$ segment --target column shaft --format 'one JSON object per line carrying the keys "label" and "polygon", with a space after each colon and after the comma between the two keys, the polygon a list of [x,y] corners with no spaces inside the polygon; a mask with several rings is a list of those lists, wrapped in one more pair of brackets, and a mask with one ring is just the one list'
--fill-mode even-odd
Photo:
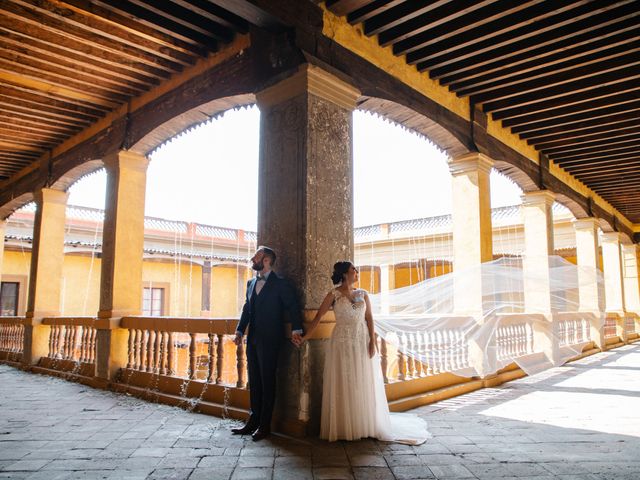
{"label": "column shaft", "polygon": [[146,182],[146,173],[148,161],[144,156],[124,151],[120,151],[105,158],[104,162],[108,174],[105,218],[103,232],[102,262],[100,296],[100,310],[98,315],[96,345],[97,351],[96,376],[104,380],[112,379],[119,369],[127,364],[127,330],[119,328],[119,318],[128,315],[137,315],[141,314],[142,290],[142,270],[144,239],[144,213]]}
{"label": "column shaft", "polygon": [[44,188],[35,193],[35,200],[37,207],[34,222],[33,238],[24,342],[23,362],[28,365],[37,363],[40,358],[48,354],[48,344],[50,327],[41,324],[42,318],[60,315],[61,291],[61,283],[63,274],[65,221],[68,192]]}
{"label": "column shaft", "polygon": [[622,244],[623,276],[623,287],[626,313],[627,317],[633,318],[635,325],[635,333],[640,333],[640,291],[639,280],[640,266],[638,260],[638,245],[632,244]]}
{"label": "column shaft", "polygon": [[[295,283],[301,294],[302,305],[311,317],[331,287],[330,275],[335,261],[353,259],[353,222],[352,111],[360,94],[353,87],[315,66],[303,65],[291,76],[255,95],[261,112],[258,226],[258,243],[273,247],[279,255],[274,269]],[[278,397],[274,420],[276,428],[296,435],[313,434],[319,430],[322,369],[324,361],[324,343],[312,339],[300,350],[288,346],[279,366]]]}
{"label": "column shaft", "polygon": [[625,318],[625,305],[623,275],[622,257],[621,252],[621,234],[618,232],[609,232],[603,234],[601,238],[605,286],[605,298],[607,317],[609,319],[614,319],[616,323],[616,334],[622,341],[626,341]]}
{"label": "column shaft", "polygon": [[574,226],[576,238],[576,245],[578,270],[579,298],[579,311],[591,314],[589,318],[590,330],[590,337],[597,347],[601,349],[605,348],[604,333],[604,328],[602,317],[604,310],[604,292],[603,285],[599,283],[596,276],[602,269],[598,241],[598,220],[594,218],[584,218],[574,221]]}

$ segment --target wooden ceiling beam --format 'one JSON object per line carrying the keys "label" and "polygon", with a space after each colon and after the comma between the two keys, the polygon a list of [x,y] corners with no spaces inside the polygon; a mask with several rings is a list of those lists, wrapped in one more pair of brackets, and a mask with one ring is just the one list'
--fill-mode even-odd
{"label": "wooden ceiling beam", "polygon": [[582,20],[588,20],[592,28],[596,27],[600,21],[609,22],[612,15],[602,16],[601,11],[614,9],[620,3],[613,0],[599,1],[597,6],[590,2],[546,2],[541,6],[530,8],[528,15],[517,12],[512,20],[507,16],[502,17],[480,31],[465,31],[465,36],[457,40],[447,39],[419,49],[407,55],[407,61],[417,66],[418,70],[423,71],[445,66],[458,61],[480,55],[486,60],[499,58],[503,50],[530,50],[550,41],[557,41],[568,36],[572,36],[584,28],[584,24],[578,24]]}
{"label": "wooden ceiling beam", "polygon": [[39,62],[57,67],[67,68],[73,68],[79,71],[102,78],[121,85],[131,85],[140,90],[146,90],[156,85],[160,82],[153,77],[132,75],[128,72],[99,65],[94,62],[89,62],[85,59],[77,59],[71,58],[67,55],[59,55],[26,46],[20,42],[7,41],[5,36],[0,37],[0,53],[3,49],[6,57],[28,57],[32,63]]}
{"label": "wooden ceiling beam", "polygon": [[86,43],[117,56],[117,63],[137,62],[152,67],[173,73],[181,70],[184,65],[189,64],[176,60],[170,60],[147,52],[131,44],[126,43],[126,40],[115,41],[89,32],[55,17],[52,17],[14,3],[2,2],[0,6],[0,11],[17,26],[12,30],[23,31],[19,24],[28,24],[40,31],[34,38],[46,38],[50,36],[63,36],[68,38],[72,45],[77,46],[82,43]]}
{"label": "wooden ceiling beam", "polygon": [[566,81],[570,79],[582,78],[586,75],[605,70],[622,65],[630,56],[632,61],[640,49],[640,35],[637,40],[623,42],[609,48],[587,55],[577,57],[535,69],[522,69],[518,74],[497,76],[491,79],[485,78],[481,81],[471,80],[452,84],[448,87],[459,96],[477,95],[483,93],[489,93],[493,90],[508,87],[513,89],[520,87],[529,88],[526,82],[549,80],[549,85]]}
{"label": "wooden ceiling beam", "polygon": [[0,126],[0,132],[7,135],[14,135],[18,138],[41,140],[58,142],[68,138],[69,135],[58,132],[53,132],[44,130],[36,131],[19,127],[14,125],[5,124],[1,123]]}
{"label": "wooden ceiling beam", "polygon": [[[596,100],[607,97],[620,96],[624,93],[640,90],[640,79],[637,75],[629,80],[614,81],[610,84],[596,85],[591,79],[591,87],[583,88],[575,92],[567,92],[555,87],[555,93],[550,99],[548,94],[541,98],[529,94],[521,98],[516,98],[495,102],[487,103],[482,108],[491,112],[494,120],[502,120],[527,113],[540,112],[557,109],[561,109],[576,104],[588,104],[581,106],[587,108]],[[637,74],[637,69],[632,72]],[[629,101],[629,95],[625,98]]]}
{"label": "wooden ceiling beam", "polygon": [[589,184],[590,188],[594,189],[597,192],[636,192],[640,193],[640,179],[631,181],[627,182],[624,182],[620,180],[608,182],[606,182],[599,184]]}
{"label": "wooden ceiling beam", "polygon": [[[424,17],[419,20],[428,28],[415,29],[418,33],[410,32],[403,37],[394,37],[389,34],[380,36],[380,41],[382,45],[393,43],[393,52],[397,55],[407,55],[407,61],[411,64],[417,63],[416,58],[422,58],[423,52],[433,51],[436,45],[443,48],[451,48],[456,45],[460,48],[461,44],[466,42],[469,37],[475,35],[477,40],[486,34],[492,27],[495,34],[496,21],[503,17],[518,18],[531,14],[531,8],[542,2],[538,0],[521,1],[507,0],[480,3],[472,2],[467,3],[451,2],[451,6],[443,8],[445,15],[436,16],[436,22]],[[506,20],[499,28],[509,28],[509,24]]]}
{"label": "wooden ceiling beam", "polygon": [[614,162],[597,166],[568,168],[564,169],[572,174],[592,175],[591,174],[597,175],[604,172],[608,172],[612,171],[616,173],[631,170],[640,170],[640,157],[635,157],[635,162],[633,159],[629,159],[622,162]]}
{"label": "wooden ceiling beam", "polygon": [[62,77],[35,71],[24,68],[13,68],[12,65],[0,60],[0,82],[4,81],[40,92],[52,92],[59,96],[74,99],[82,100],[96,107],[101,106],[112,109],[127,101],[129,97],[124,95],[106,91],[100,88],[93,87],[87,84],[69,79],[66,80]]}
{"label": "wooden ceiling beam", "polygon": [[593,156],[590,158],[565,159],[554,162],[558,164],[561,167],[566,169],[581,166],[581,165],[585,166],[607,164],[619,161],[627,161],[640,155],[640,149],[632,150],[615,154],[607,154],[600,156]]}
{"label": "wooden ceiling beam", "polygon": [[105,107],[95,108],[82,102],[62,99],[56,96],[23,88],[6,82],[0,82],[0,86],[3,86],[1,96],[10,97],[13,99],[21,100],[47,108],[52,108],[77,114],[88,117],[88,119],[96,119],[102,117],[108,111]]}
{"label": "wooden ceiling beam", "polygon": [[442,67],[429,69],[429,74],[431,78],[439,80],[440,84],[447,86],[455,83],[468,81],[481,83],[488,79],[502,78],[529,70],[533,70],[587,54],[595,53],[605,48],[632,40],[637,38],[640,25],[640,16],[633,16],[620,21],[614,21],[599,28],[582,31],[576,35],[556,41],[549,41],[530,49],[516,50],[497,58],[492,57],[487,59],[482,55],[465,59]]}
{"label": "wooden ceiling beam", "polygon": [[[30,50],[35,50],[41,54],[54,58],[66,59],[119,75],[123,78],[146,83],[158,84],[159,80],[167,78],[171,73],[164,70],[147,66],[139,62],[123,62],[121,57],[97,48],[88,43],[79,44],[74,42],[62,35],[45,35],[41,38],[36,36],[42,31],[29,25],[8,21],[0,15],[0,31],[3,41],[19,45],[23,45]],[[7,28],[7,23],[11,27],[21,28],[19,30]]]}
{"label": "wooden ceiling beam", "polygon": [[581,145],[574,147],[561,147],[543,150],[543,153],[552,159],[561,159],[566,156],[579,155],[591,153],[598,153],[627,148],[636,144],[640,138],[636,134],[628,137],[623,137],[620,139],[613,139],[610,141],[605,141],[587,142]]}
{"label": "wooden ceiling beam", "polygon": [[503,127],[509,127],[513,133],[521,134],[527,132],[531,132],[569,125],[580,122],[607,121],[617,116],[632,113],[640,109],[640,99],[634,99],[634,91],[597,99],[589,103],[580,103],[557,109],[544,111],[525,116],[502,120]]}
{"label": "wooden ceiling beam", "polygon": [[585,133],[596,132],[606,132],[611,128],[615,128],[617,123],[626,124],[632,122],[640,118],[640,105],[638,108],[626,110],[622,113],[615,113],[611,114],[574,122],[567,121],[561,122],[549,122],[541,128],[535,130],[531,129],[523,132],[517,132],[512,129],[511,133],[517,133],[522,140],[543,141],[547,139],[561,138],[564,136],[578,135],[583,132]]}
{"label": "wooden ceiling beam", "polygon": [[173,2],[191,10],[196,11],[210,20],[229,29],[243,34],[249,32],[249,22],[242,18],[208,0],[172,0]]}
{"label": "wooden ceiling beam", "polygon": [[351,12],[347,16],[347,20],[350,24],[354,25],[358,23],[361,23],[367,20],[383,13],[393,8],[398,5],[405,3],[405,0],[375,0],[367,2],[367,4],[360,8]]}
{"label": "wooden ceiling beam", "polygon": [[51,0],[56,3],[74,10],[79,13],[90,16],[100,21],[109,23],[119,27],[156,43],[159,48],[168,48],[189,55],[201,56],[205,54],[205,49],[196,42],[179,38],[175,35],[172,35],[149,26],[128,16],[109,9],[101,5],[99,1],[91,0]]}
{"label": "wooden ceiling beam", "polygon": [[212,51],[218,50],[218,41],[209,35],[197,28],[185,22],[176,21],[175,17],[160,13],[155,9],[150,9],[137,3],[133,3],[129,1],[125,2],[118,0],[100,0],[101,4],[121,14],[129,15],[136,20],[165,32],[172,32],[181,39],[194,41]]}
{"label": "wooden ceiling beam", "polygon": [[76,129],[66,126],[58,125],[51,123],[47,123],[35,121],[28,121],[4,114],[0,112],[0,125],[9,126],[12,128],[20,128],[28,131],[39,132],[43,132],[43,131],[57,134],[69,137],[78,131]]}
{"label": "wooden ceiling beam", "polygon": [[590,142],[596,142],[600,140],[608,140],[624,138],[633,135],[640,134],[640,119],[639,119],[626,126],[619,124],[612,124],[602,128],[609,128],[599,133],[577,133],[572,136],[566,136],[561,138],[551,139],[547,139],[543,142],[539,141],[529,141],[536,149],[548,151],[550,149],[558,147],[580,146]]}
{"label": "wooden ceiling beam", "polygon": [[369,4],[371,0],[328,0],[326,3],[327,8],[336,15],[340,16],[344,16]]}
{"label": "wooden ceiling beam", "polygon": [[640,146],[634,146],[630,147],[621,147],[619,148],[602,150],[598,149],[592,152],[583,152],[579,154],[559,155],[557,157],[551,158],[554,162],[562,165],[562,162],[570,162],[576,160],[578,161],[583,160],[594,160],[604,158],[610,158],[615,156],[613,155],[635,155],[640,154]]}
{"label": "wooden ceiling beam", "polygon": [[[564,96],[572,95],[597,89],[604,85],[612,86],[617,83],[621,83],[630,80],[640,80],[640,60],[634,61],[625,58],[616,60],[615,65],[603,72],[596,71],[589,73],[584,72],[580,69],[583,75],[577,78],[571,77],[567,71],[550,77],[531,81],[528,85],[522,84],[507,87],[483,94],[471,96],[473,102],[482,105],[485,111],[499,110],[514,106],[526,105],[550,98],[560,98]],[[545,81],[549,82],[545,87]]]}
{"label": "wooden ceiling beam", "polygon": [[[430,26],[437,22],[443,21],[445,10],[460,14],[460,8],[445,0],[440,0],[428,3],[410,2],[405,2],[364,22],[364,31],[366,36],[379,35],[378,40],[382,46],[387,46],[390,42],[389,38],[394,38],[398,41],[404,38],[408,35],[412,35],[420,32],[420,28],[426,25]],[[428,23],[424,20],[428,18]],[[385,35],[380,35],[383,31]]]}
{"label": "wooden ceiling beam", "polygon": [[604,179],[613,177],[618,178],[621,176],[627,176],[640,178],[640,167],[637,165],[633,165],[625,168],[616,169],[616,171],[607,173],[599,172],[593,172],[587,173],[579,171],[572,173],[575,177],[584,182],[587,178],[590,182],[593,179]]}
{"label": "wooden ceiling beam", "polygon": [[55,113],[51,111],[46,111],[28,106],[20,105],[16,105],[12,99],[0,95],[0,107],[2,107],[4,113],[15,115],[19,115],[24,117],[37,119],[41,118],[48,121],[58,122],[75,127],[83,128],[93,123],[93,120],[80,119],[66,113]]}
{"label": "wooden ceiling beam", "polygon": [[112,92],[116,94],[128,96],[136,96],[143,92],[148,90],[149,86],[131,82],[125,82],[104,74],[87,69],[80,65],[75,65],[64,62],[50,62],[38,60],[29,55],[17,54],[9,50],[4,49],[0,49],[0,61],[1,63],[15,67],[15,71],[27,71],[31,74],[39,75],[42,80],[66,78],[71,79],[76,82],[81,82],[91,87],[102,88],[103,90]]}

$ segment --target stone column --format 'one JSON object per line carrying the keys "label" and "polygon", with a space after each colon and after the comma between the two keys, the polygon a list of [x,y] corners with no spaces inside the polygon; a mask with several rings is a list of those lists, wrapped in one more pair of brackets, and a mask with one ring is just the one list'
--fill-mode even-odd
{"label": "stone column", "polygon": [[639,246],[635,244],[622,244],[623,276],[623,285],[626,313],[627,317],[633,318],[635,325],[635,332],[640,334],[640,290],[639,281],[640,265],[638,261],[638,254]]}
{"label": "stone column", "polygon": [[141,314],[142,290],[142,273],[144,238],[144,213],[146,182],[147,157],[127,151],[120,151],[105,157],[104,162],[107,172],[107,185],[105,218],[103,232],[102,261],[100,295],[100,310],[98,314],[96,344],[96,377],[102,381],[111,380],[120,368],[124,367],[127,362],[128,330],[119,328],[120,318],[124,316]]}
{"label": "stone column", "polygon": [[[449,160],[449,166],[452,177],[452,200],[454,295],[454,312],[458,315],[475,317],[479,329],[484,322],[483,297],[483,285],[480,264],[493,260],[492,229],[490,195],[490,173],[493,163],[490,158],[480,153],[469,153]],[[491,345],[481,345],[472,340],[469,344],[469,360],[479,375],[484,377],[495,368],[495,348]]]}
{"label": "stone column", "polygon": [[381,304],[381,309],[382,313],[390,313],[389,294],[390,290],[395,289],[395,270],[394,266],[388,264],[380,265],[380,282]]}
{"label": "stone column", "polygon": [[[279,256],[274,269],[295,282],[308,317],[317,309],[331,286],[330,277],[333,265],[337,260],[353,259],[352,111],[360,94],[355,88],[316,66],[305,64],[289,77],[256,94],[261,113],[259,179],[258,242],[274,248]],[[278,401],[274,419],[276,428],[298,435],[313,434],[319,427],[323,349],[323,342],[311,340],[300,351],[289,347],[281,362]]]}
{"label": "stone column", "polygon": [[573,222],[576,238],[576,245],[579,282],[579,312],[588,312],[592,314],[589,319],[590,329],[590,337],[597,347],[603,350],[605,346],[604,336],[603,313],[605,309],[604,304],[604,292],[603,285],[597,281],[595,274],[602,270],[598,241],[598,220],[594,217],[578,219]]}
{"label": "stone column", "polygon": [[615,320],[616,324],[616,334],[623,342],[627,341],[625,325],[625,300],[623,278],[623,269],[621,251],[622,238],[620,232],[610,232],[602,234],[601,239],[604,272],[605,288],[605,299],[607,318]]}
{"label": "stone column", "polygon": [[68,196],[67,192],[45,188],[42,188],[35,193],[35,202],[37,206],[34,223],[32,252],[30,270],[29,287],[25,326],[23,362],[27,365],[36,364],[40,358],[48,354],[48,347],[50,327],[41,323],[43,318],[60,316],[61,292],[61,283],[64,259],[64,243],[66,208]]}
{"label": "stone column", "polygon": [[522,194],[522,209],[524,225],[525,254],[523,258],[524,292],[525,313],[542,314],[543,320],[534,322],[534,348],[539,351],[543,351],[548,360],[555,365],[560,359],[558,339],[554,327],[551,302],[549,256],[554,254],[553,222],[552,207],[555,197],[553,193],[545,190]]}
{"label": "stone column", "polygon": [[3,269],[4,248],[5,238],[6,220],[0,220],[0,280],[2,275]]}

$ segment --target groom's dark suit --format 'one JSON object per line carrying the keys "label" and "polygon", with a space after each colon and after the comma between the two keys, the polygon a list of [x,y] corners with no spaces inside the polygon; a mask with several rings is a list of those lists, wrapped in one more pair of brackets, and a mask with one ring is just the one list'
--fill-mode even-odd
{"label": "groom's dark suit", "polygon": [[293,330],[302,330],[302,318],[296,291],[290,283],[272,271],[268,276],[258,295],[256,287],[257,278],[248,281],[246,297],[237,331],[244,333],[248,325],[247,354],[251,409],[251,414],[248,424],[269,432],[276,391],[276,371],[278,355],[285,336],[285,312],[287,312]]}

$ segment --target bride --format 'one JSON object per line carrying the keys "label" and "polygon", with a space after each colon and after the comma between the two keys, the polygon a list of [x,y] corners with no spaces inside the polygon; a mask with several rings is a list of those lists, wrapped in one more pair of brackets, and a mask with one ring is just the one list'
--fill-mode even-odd
{"label": "bride", "polygon": [[421,444],[430,436],[426,428],[426,422],[415,415],[393,413],[389,412],[374,331],[374,326],[368,294],[365,290],[352,288],[358,280],[358,270],[350,261],[335,263],[331,281],[337,286],[328,292],[302,341],[308,339],[322,318],[333,305],[336,323],[327,347],[324,369],[323,389],[320,437],[329,441],[344,440],[354,440],[371,437],[381,440],[412,444]]}

